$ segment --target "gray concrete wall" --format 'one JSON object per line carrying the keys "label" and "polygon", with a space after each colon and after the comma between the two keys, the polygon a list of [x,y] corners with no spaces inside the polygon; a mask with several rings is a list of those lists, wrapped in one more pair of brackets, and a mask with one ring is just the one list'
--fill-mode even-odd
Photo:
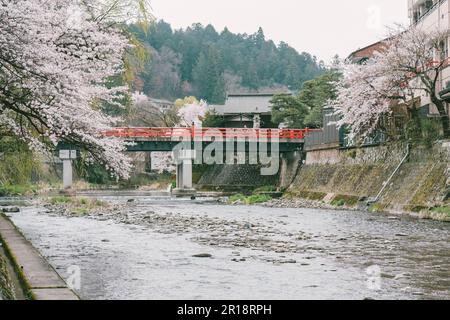
{"label": "gray concrete wall", "polygon": [[298,171],[302,164],[303,156],[303,152],[292,152],[286,153],[281,154],[281,162],[279,180],[278,186],[283,190],[287,189],[291,185],[295,178]]}

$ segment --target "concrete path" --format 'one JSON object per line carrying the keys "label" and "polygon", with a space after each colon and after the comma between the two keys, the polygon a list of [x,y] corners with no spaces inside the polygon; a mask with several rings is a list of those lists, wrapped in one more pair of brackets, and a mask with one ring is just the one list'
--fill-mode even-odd
{"label": "concrete path", "polygon": [[0,214],[0,240],[12,257],[12,262],[16,269],[21,271],[19,275],[25,287],[30,292],[33,299],[38,300],[79,300],[79,298],[73,291],[68,288],[66,283],[34,247],[24,237],[4,214]]}

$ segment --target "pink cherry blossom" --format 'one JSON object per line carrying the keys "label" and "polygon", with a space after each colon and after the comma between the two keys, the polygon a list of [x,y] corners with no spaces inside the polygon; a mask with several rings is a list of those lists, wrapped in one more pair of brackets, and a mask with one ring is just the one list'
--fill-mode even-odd
{"label": "pink cherry blossom", "polygon": [[[130,161],[123,153],[125,146],[120,140],[102,137],[102,132],[111,128],[119,119],[108,116],[101,112],[99,107],[105,103],[120,106],[120,98],[129,91],[127,87],[111,87],[107,85],[112,76],[120,75],[123,71],[123,55],[129,44],[127,37],[118,29],[101,19],[94,19],[88,7],[80,8],[85,11],[78,15],[75,26],[73,20],[73,0],[0,0],[0,131],[16,135],[28,142],[31,147],[39,151],[50,150],[60,141],[64,140],[82,148],[90,157],[107,165],[117,177],[127,178],[130,167]],[[96,1],[86,1],[91,4]]]}

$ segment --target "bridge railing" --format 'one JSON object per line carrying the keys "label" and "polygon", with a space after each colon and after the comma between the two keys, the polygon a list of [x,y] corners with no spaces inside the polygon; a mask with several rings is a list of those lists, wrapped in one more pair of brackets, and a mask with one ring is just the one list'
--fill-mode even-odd
{"label": "bridge railing", "polygon": [[167,139],[180,138],[220,138],[226,139],[237,138],[235,139],[244,138],[271,139],[273,138],[297,140],[303,140],[308,133],[312,132],[321,131],[316,129],[260,129],[238,128],[153,128],[148,128],[129,127],[125,128],[115,128],[104,133],[104,136],[108,137],[127,138],[163,138]]}

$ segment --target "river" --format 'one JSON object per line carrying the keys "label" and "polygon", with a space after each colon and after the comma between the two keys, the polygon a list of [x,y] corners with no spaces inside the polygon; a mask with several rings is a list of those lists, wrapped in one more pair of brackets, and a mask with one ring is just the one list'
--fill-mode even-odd
{"label": "river", "polygon": [[133,196],[134,201],[128,202],[130,196],[102,196],[101,198],[124,206],[126,212],[89,217],[64,217],[49,213],[46,208],[37,206],[22,208],[21,212],[8,214],[24,234],[40,251],[61,275],[72,284],[83,299],[368,299],[450,299],[450,224],[445,223],[361,212],[354,212],[308,209],[280,209],[255,206],[230,206],[217,203],[214,199],[183,200],[164,197]]}

